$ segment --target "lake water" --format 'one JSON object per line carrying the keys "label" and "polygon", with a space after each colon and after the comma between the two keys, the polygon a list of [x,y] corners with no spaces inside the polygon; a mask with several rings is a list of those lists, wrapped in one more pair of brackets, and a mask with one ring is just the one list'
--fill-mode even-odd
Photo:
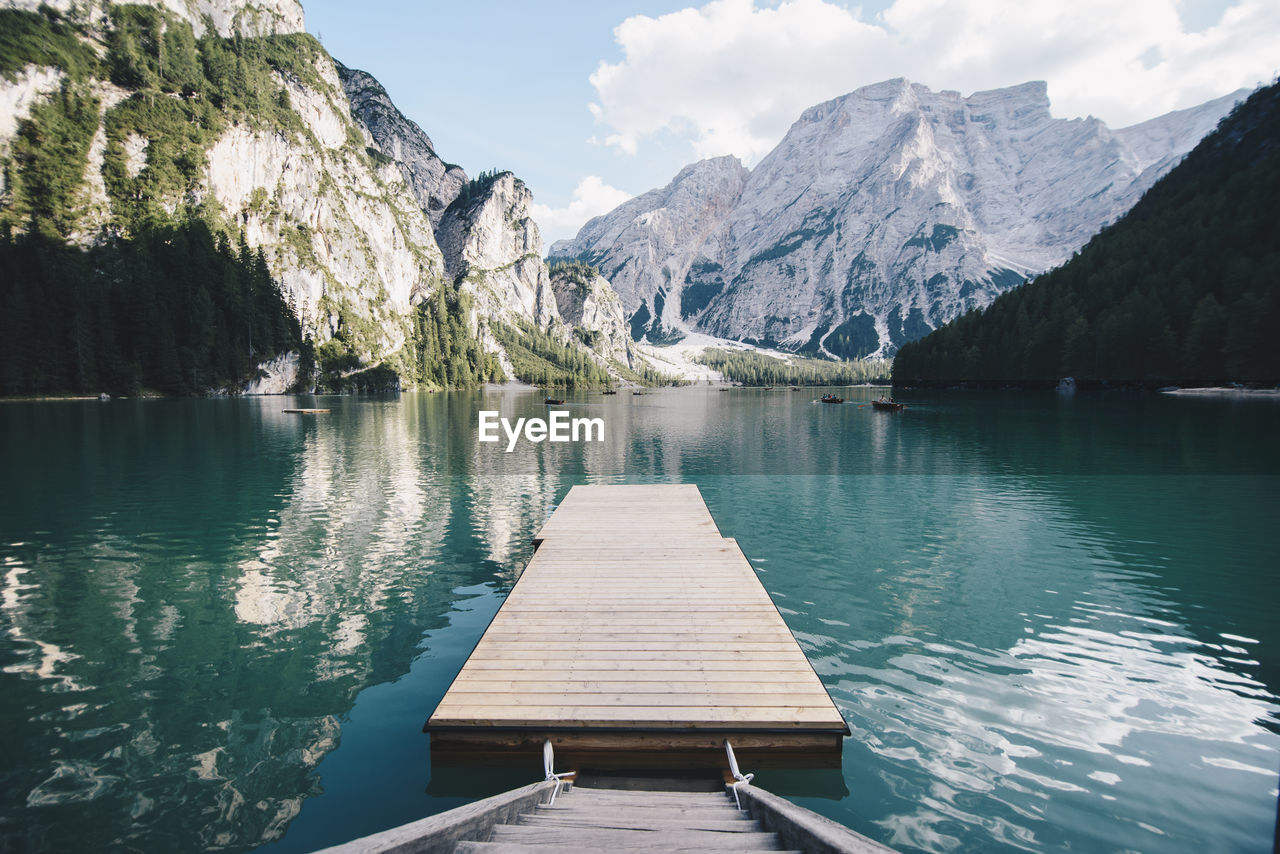
{"label": "lake water", "polygon": [[[738,539],[850,725],[841,772],[763,769],[755,782],[903,851],[1271,851],[1280,751],[1280,621],[1276,619],[1280,474],[1280,403],[1116,395],[917,393],[898,415],[858,406],[878,392],[851,390],[850,404],[818,406],[815,391],[689,389],[610,397],[582,394],[564,408],[606,421],[603,443],[519,445],[514,453],[476,441],[477,411],[492,408],[511,418],[546,414],[539,394],[507,390],[393,397],[0,403],[0,850],[307,851],[422,817],[540,777],[540,768],[434,769],[422,726],[531,554],[530,536],[575,482],[696,482],[724,535]],[[329,406],[329,415],[285,415],[283,406]]]}

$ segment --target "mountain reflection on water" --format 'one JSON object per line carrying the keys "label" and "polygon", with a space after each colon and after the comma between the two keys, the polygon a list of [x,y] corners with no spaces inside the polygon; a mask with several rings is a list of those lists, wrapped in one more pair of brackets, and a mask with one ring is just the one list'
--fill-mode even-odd
{"label": "mountain reflection on water", "polygon": [[696,481],[725,535],[737,538],[852,727],[841,777],[770,768],[756,782],[904,850],[1148,850],[1269,850],[1280,752],[1272,529],[1280,492],[1280,404],[1167,400],[1154,396],[921,395],[896,416],[857,407],[878,392],[853,391],[845,406],[816,406],[813,392],[687,389],[611,398],[589,393],[565,406],[573,415],[605,418],[606,441],[584,445],[520,444],[513,453],[476,442],[476,412],[495,408],[510,418],[546,415],[538,393],[508,390],[327,401],[329,416],[283,415],[291,399],[10,403],[0,406],[0,460],[8,485],[0,502],[0,725],[0,848],[158,850],[308,850],[424,816],[535,778],[536,769],[433,769],[421,726],[531,554],[531,536],[574,482]]}

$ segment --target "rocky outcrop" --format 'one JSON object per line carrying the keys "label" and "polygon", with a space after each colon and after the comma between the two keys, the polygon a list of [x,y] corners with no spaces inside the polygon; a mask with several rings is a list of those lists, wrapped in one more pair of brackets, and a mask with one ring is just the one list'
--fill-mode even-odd
{"label": "rocky outcrop", "polygon": [[292,352],[279,355],[259,366],[259,375],[248,383],[243,390],[243,394],[252,395],[284,394],[294,388],[298,381],[300,368],[300,354]]}
{"label": "rocky outcrop", "polygon": [[550,281],[560,316],[564,323],[573,329],[576,337],[608,362],[616,362],[629,368],[635,366],[634,351],[622,301],[606,279],[584,265],[561,265],[550,268]]}
{"label": "rocky outcrop", "polygon": [[242,125],[232,125],[208,153],[208,191],[224,210],[238,219],[250,246],[263,248],[274,275],[278,277],[306,332],[321,343],[343,330],[345,339],[364,360],[374,362],[399,349],[406,337],[405,315],[443,278],[444,263],[429,222],[396,167],[373,160],[364,149],[369,140],[354,126],[334,63],[323,53],[316,62],[324,88],[314,91],[291,79],[280,79],[308,132],[294,135]]}
{"label": "rocky outcrop", "polygon": [[247,37],[306,32],[303,9],[299,0],[162,0],[161,4],[170,11],[190,21],[198,36],[203,32],[205,19],[212,21],[214,28],[220,35],[229,36],[237,34]]}
{"label": "rocky outcrop", "polygon": [[[869,86],[805,111],[779,145],[750,172],[727,210],[721,187],[689,183],[685,210],[703,210],[696,230],[673,228],[664,197],[704,163],[689,167],[668,187],[635,199],[584,227],[576,238],[553,246],[553,254],[597,262],[622,295],[637,333],[648,327],[647,313],[719,336],[841,356],[884,355],[968,309],[985,305],[1006,288],[1064,261],[1102,227],[1118,218],[1226,112],[1240,93],[1117,132],[1096,119],[1053,119],[1044,83],[1033,83],[961,97],[957,92],[936,92],[901,79]],[[657,312],[638,295],[653,293],[665,299]]]}
{"label": "rocky outcrop", "polygon": [[[236,35],[251,37],[306,32],[303,8],[298,0],[134,0],[140,5],[156,6],[190,23],[197,38],[206,32],[206,21],[212,23],[215,31],[226,38]],[[41,6],[47,6],[61,13],[93,21],[101,20],[110,1],[105,0],[5,0],[8,7],[37,12]]]}
{"label": "rocky outcrop", "polygon": [[445,210],[467,182],[467,176],[460,167],[445,162],[436,153],[432,142],[420,126],[408,119],[397,109],[380,83],[366,72],[346,68],[339,63],[337,69],[350,104],[353,117],[369,132],[378,151],[395,161],[422,208],[428,214],[434,228],[439,226]]}
{"label": "rocky outcrop", "polygon": [[6,79],[0,82],[0,140],[9,140],[16,132],[20,121],[28,116],[32,105],[57,90],[64,76],[60,69],[34,66],[29,66],[16,74],[12,80]]}
{"label": "rocky outcrop", "polygon": [[[7,160],[11,142],[22,120],[28,117],[32,106],[58,89],[64,77],[62,70],[31,65],[14,75],[12,80],[0,76],[0,162]],[[0,169],[0,196],[8,191],[8,170]]]}
{"label": "rocky outcrop", "polygon": [[684,168],[667,186],[627,201],[613,212],[588,221],[573,240],[556,242],[549,251],[552,258],[577,258],[597,266],[619,296],[632,323],[634,337],[663,342],[684,325],[682,319],[692,312],[682,304],[683,284],[693,265],[718,252],[725,222],[737,203],[749,173],[735,157],[727,156],[703,161]]}
{"label": "rocky outcrop", "polygon": [[[203,152],[204,174],[193,186],[170,185],[169,196],[155,200],[175,218],[198,209],[203,217],[213,211],[240,232],[250,248],[260,248],[307,334],[319,345],[341,332],[349,350],[371,364],[397,352],[406,340],[410,307],[443,282],[445,265],[430,222],[401,169],[374,150],[372,137],[356,123],[334,61],[307,36],[298,35],[298,54],[312,63],[314,74],[273,73],[274,97],[288,105],[297,120],[251,120],[235,114]],[[68,240],[84,246],[129,230],[104,180],[114,157],[140,196],[154,192],[143,175],[158,150],[150,126],[115,128],[116,142],[110,142],[107,128],[136,114],[125,109],[132,93],[102,78],[75,83],[99,103],[100,119],[89,149],[86,173],[77,195],[76,218]],[[295,0],[167,0],[158,4],[170,15],[166,27],[188,22],[200,33],[210,20],[219,33],[249,36],[303,33],[302,9]],[[19,123],[35,100],[49,95],[64,76],[58,69],[30,66],[12,80],[0,80],[0,155],[9,147]],[[110,24],[106,4],[77,5],[74,13],[91,23],[88,34],[100,38]],[[14,6],[35,9],[39,4],[23,1]]]}
{"label": "rocky outcrop", "polygon": [[546,265],[542,258],[543,248],[540,233],[530,214],[532,195],[523,182],[507,171],[493,175],[486,175],[468,184],[443,215],[438,232],[440,246],[444,253],[447,273],[461,291],[471,293],[477,316],[510,322],[524,320],[544,329],[559,316]]}
{"label": "rocky outcrop", "polygon": [[[1229,113],[1235,105],[1247,97],[1247,90],[1241,90],[1192,108],[1172,112],[1145,122],[1114,131],[1134,155],[1136,166],[1143,171],[1143,180],[1134,183],[1144,191],[1160,176],[1171,169],[1202,139],[1216,128],[1221,119]],[[1136,204],[1140,193],[1132,199]]]}

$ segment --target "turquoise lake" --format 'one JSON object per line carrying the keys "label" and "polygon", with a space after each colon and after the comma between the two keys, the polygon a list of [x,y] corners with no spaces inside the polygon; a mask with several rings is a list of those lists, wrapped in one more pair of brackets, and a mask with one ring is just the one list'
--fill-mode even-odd
{"label": "turquoise lake", "polygon": [[[1176,399],[1150,394],[902,393],[910,408],[892,415],[861,406],[881,391],[851,388],[845,405],[817,405],[818,391],[682,388],[632,395],[571,394],[565,410],[606,422],[603,443],[478,444],[477,412],[545,417],[541,394],[507,389],[378,397],[4,402],[0,415],[0,851],[313,851],[541,778],[540,767],[434,768],[422,726],[532,554],[531,536],[574,483],[696,482],[724,535],[738,540],[850,726],[841,770],[762,769],[754,782],[903,851],[1271,852],[1280,772],[1280,547],[1280,399]],[[314,417],[282,413],[292,405],[331,408]]]}

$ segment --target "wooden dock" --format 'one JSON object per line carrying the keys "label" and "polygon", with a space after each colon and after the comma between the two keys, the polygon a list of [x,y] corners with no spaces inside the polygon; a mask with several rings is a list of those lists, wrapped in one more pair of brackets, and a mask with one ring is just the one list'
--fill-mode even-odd
{"label": "wooden dock", "polygon": [[846,724],[736,542],[722,537],[695,485],[609,486],[575,486],[535,537],[536,553],[428,722],[434,759],[453,751],[537,751],[548,737],[571,763],[629,756],[632,764],[670,765],[672,756],[701,756],[714,764],[722,762],[724,738],[757,761],[761,752],[804,759],[811,764],[838,764]]}

